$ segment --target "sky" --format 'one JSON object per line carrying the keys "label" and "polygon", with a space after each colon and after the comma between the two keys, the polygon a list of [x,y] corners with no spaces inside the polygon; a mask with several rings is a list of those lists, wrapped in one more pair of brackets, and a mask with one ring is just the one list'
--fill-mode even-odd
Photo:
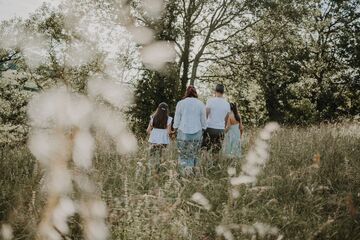
{"label": "sky", "polygon": [[49,2],[55,5],[59,3],[61,1],[57,0],[0,0],[0,21],[10,19],[14,17],[20,17],[24,18],[28,17],[30,13],[34,12],[37,8],[41,6],[43,2]]}

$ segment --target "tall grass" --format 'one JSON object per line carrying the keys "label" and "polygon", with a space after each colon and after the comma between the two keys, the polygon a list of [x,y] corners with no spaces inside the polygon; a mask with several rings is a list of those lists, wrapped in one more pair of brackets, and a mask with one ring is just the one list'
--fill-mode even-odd
{"label": "tall grass", "polygon": [[[229,165],[234,166],[239,174],[245,161],[245,155],[233,164],[229,160],[221,159],[213,166],[208,166],[206,153],[201,157],[195,176],[185,178],[178,175],[176,147],[172,144],[163,156],[160,173],[148,172],[147,163],[149,158],[147,146],[144,142],[135,155],[120,156],[114,151],[110,151],[99,148],[95,154],[94,167],[90,173],[108,207],[107,224],[110,230],[111,239],[223,239],[215,232],[230,230],[235,239],[262,239],[261,229],[272,228],[274,234],[262,238],[267,239],[306,239],[360,239],[360,216],[359,212],[360,200],[360,146],[360,125],[325,125],[302,128],[292,127],[280,129],[270,141],[270,158],[258,176],[256,185],[252,186],[241,185],[236,187],[238,197],[234,198],[228,170]],[[11,225],[14,231],[14,239],[32,239],[36,236],[34,230],[40,219],[45,199],[41,193],[43,186],[43,173],[24,145],[16,148],[2,147],[0,155],[0,223]],[[69,219],[71,230],[71,239],[81,239],[82,224],[77,215]],[[254,142],[258,131],[254,130],[245,134],[243,141],[243,154]],[[208,199],[211,209],[207,210],[201,205],[191,200],[192,195],[197,192]]]}

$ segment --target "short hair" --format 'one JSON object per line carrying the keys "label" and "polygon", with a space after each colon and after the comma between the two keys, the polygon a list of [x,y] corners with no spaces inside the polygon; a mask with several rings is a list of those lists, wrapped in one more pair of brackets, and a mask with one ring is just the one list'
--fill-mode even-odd
{"label": "short hair", "polygon": [[224,85],[222,84],[217,84],[215,88],[215,92],[217,92],[223,94],[224,92]]}

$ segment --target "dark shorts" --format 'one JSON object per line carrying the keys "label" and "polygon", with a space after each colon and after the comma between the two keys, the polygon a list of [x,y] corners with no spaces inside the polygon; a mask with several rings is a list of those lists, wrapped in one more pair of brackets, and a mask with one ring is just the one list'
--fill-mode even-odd
{"label": "dark shorts", "polygon": [[204,133],[202,146],[207,150],[211,150],[213,153],[217,153],[221,150],[222,146],[222,143],[224,139],[224,131],[223,129],[219,129],[207,128]]}

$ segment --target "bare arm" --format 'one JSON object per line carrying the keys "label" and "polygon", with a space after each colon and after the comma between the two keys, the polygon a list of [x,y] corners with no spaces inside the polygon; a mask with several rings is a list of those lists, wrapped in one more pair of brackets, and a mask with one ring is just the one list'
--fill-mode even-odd
{"label": "bare arm", "polygon": [[242,119],[240,114],[239,113],[240,119],[239,126],[241,136],[242,135],[244,131],[244,127],[242,123]]}
{"label": "bare arm", "polygon": [[147,128],[147,133],[150,134],[152,129],[153,129],[151,122],[152,121],[150,121]]}
{"label": "bare arm", "polygon": [[229,119],[230,113],[227,113],[224,120],[225,122],[225,126],[227,124],[230,119],[230,117]]}
{"label": "bare arm", "polygon": [[229,116],[228,118],[225,125],[225,131],[226,133],[229,129],[231,125],[231,119]]}
{"label": "bare arm", "polygon": [[168,125],[167,126],[167,131],[169,135],[172,133],[171,128],[171,124],[170,124]]}

